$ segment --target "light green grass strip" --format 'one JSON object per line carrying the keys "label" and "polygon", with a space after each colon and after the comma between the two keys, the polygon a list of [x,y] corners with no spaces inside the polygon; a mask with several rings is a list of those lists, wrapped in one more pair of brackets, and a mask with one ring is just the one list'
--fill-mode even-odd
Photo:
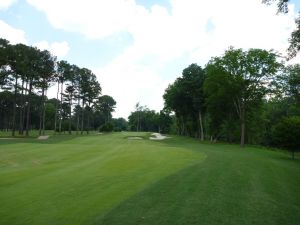
{"label": "light green grass strip", "polygon": [[[162,143],[155,143],[148,140],[129,140],[125,137],[131,134],[124,133],[110,135],[98,135],[79,137],[51,137],[48,141],[28,140],[0,140],[0,224],[46,225],[61,224],[89,224],[122,202],[162,179],[187,167],[202,162],[205,157],[204,153],[188,150],[183,147],[169,146]],[[149,134],[142,134],[146,138]]]}

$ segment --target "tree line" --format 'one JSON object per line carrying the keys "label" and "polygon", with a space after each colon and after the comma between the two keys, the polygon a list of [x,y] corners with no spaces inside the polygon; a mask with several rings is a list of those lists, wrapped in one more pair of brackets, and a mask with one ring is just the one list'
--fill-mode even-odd
{"label": "tree line", "polygon": [[[0,39],[0,130],[11,131],[12,136],[15,136],[17,131],[21,135],[29,136],[30,130],[35,129],[39,130],[39,135],[45,134],[45,129],[52,129],[56,133],[68,132],[70,135],[74,130],[77,134],[97,129],[110,121],[112,117],[111,113],[114,111],[116,104],[115,100],[110,96],[106,95],[101,95],[101,86],[93,72],[86,68],[81,68],[64,60],[60,61],[47,50],[40,50],[34,47],[21,44],[12,45],[6,39]],[[48,99],[47,95],[49,88],[56,84],[56,98]]]}
{"label": "tree line", "polygon": [[135,106],[135,111],[130,114],[128,118],[128,130],[132,131],[141,132],[152,132],[167,133],[171,133],[172,126],[174,118],[170,115],[170,112],[166,110],[162,110],[159,112],[155,112],[155,110],[151,110],[146,106],[144,106],[139,103],[138,102]]}
{"label": "tree line", "polygon": [[258,49],[250,49],[246,51],[231,47],[221,56],[212,58],[203,68],[194,63],[183,70],[182,76],[177,78],[174,83],[169,85],[164,94],[165,108],[175,114],[177,134],[197,137],[203,140],[208,139],[214,141],[239,142],[242,147],[247,143],[284,147],[294,151],[299,150],[300,130],[300,64],[285,66],[280,57],[275,52]]}

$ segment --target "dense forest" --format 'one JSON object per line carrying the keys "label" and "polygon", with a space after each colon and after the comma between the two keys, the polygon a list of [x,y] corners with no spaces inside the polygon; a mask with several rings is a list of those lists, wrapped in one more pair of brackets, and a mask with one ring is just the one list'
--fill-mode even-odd
{"label": "dense forest", "polygon": [[[114,122],[116,128],[121,129],[122,125],[118,120],[112,121],[112,113],[115,109],[116,103],[112,97],[107,95],[101,95],[101,87],[94,73],[90,70],[86,68],[80,68],[65,61],[57,61],[56,57],[46,50],[42,51],[33,47],[21,44],[11,45],[6,39],[0,39],[0,125],[0,129],[4,131],[11,131],[12,136],[15,136],[17,131],[21,135],[29,136],[29,132],[33,129],[38,130],[40,135],[45,133],[45,130],[53,130],[59,133],[66,132],[70,134],[75,130],[77,134],[107,127],[107,124]],[[56,86],[56,98],[49,99],[46,94],[51,86]]]}

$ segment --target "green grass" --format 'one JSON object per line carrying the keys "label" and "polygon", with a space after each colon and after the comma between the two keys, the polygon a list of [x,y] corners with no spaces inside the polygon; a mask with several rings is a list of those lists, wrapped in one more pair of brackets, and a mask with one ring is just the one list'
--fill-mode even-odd
{"label": "green grass", "polygon": [[[190,138],[175,137],[161,141],[149,141],[147,133],[122,133],[76,137],[64,135],[52,137],[48,140],[41,141],[33,139],[0,140],[0,224],[6,225],[41,225],[112,224],[133,225],[137,224],[158,225],[226,224],[231,225],[264,224],[293,225],[300,224],[300,165],[299,154],[294,161],[284,152],[271,151],[261,148],[247,147],[242,149],[235,145],[219,144],[203,144]],[[127,140],[128,136],[142,136],[144,140]]]}

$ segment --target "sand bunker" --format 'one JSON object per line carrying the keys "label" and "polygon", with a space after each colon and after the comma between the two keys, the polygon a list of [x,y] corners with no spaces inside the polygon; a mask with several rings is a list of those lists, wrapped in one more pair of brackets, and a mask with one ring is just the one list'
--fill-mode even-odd
{"label": "sand bunker", "polygon": [[44,136],[40,136],[36,139],[41,140],[46,140],[50,137],[46,135]]}
{"label": "sand bunker", "polygon": [[167,138],[169,138],[169,137],[162,135],[159,133],[153,133],[150,135],[155,137],[151,137],[148,139],[153,140],[163,140]]}
{"label": "sand bunker", "polygon": [[129,137],[126,139],[133,140],[140,140],[144,138],[140,137]]}

